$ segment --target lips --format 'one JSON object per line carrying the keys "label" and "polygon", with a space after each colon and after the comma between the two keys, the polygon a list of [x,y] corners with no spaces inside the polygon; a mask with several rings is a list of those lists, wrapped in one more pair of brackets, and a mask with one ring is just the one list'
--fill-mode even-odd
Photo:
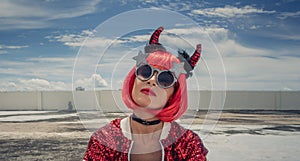
{"label": "lips", "polygon": [[142,91],[141,92],[147,95],[152,96],[156,96],[156,95],[153,91],[148,88],[144,88],[140,90]]}

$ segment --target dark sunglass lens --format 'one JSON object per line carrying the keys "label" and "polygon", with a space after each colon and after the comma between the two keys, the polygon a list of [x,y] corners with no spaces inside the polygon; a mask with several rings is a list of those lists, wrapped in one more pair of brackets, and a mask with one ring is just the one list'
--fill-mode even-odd
{"label": "dark sunglass lens", "polygon": [[171,72],[167,71],[165,71],[159,74],[157,80],[158,78],[158,82],[161,86],[166,88],[171,86],[172,85],[174,81],[174,77]]}
{"label": "dark sunglass lens", "polygon": [[139,67],[138,68],[136,72],[138,78],[142,80],[146,80],[150,78],[152,74],[152,68],[148,65],[143,65]]}

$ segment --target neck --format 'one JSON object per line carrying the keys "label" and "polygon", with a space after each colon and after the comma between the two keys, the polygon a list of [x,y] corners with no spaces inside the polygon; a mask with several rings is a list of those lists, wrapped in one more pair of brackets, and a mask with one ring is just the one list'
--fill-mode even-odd
{"label": "neck", "polygon": [[158,119],[156,120],[151,121],[145,120],[144,120],[138,117],[134,114],[133,113],[131,117],[132,119],[133,120],[141,124],[148,126],[150,126],[158,124],[162,121]]}
{"label": "neck", "polygon": [[[145,125],[137,121],[133,120],[132,115],[131,118],[131,129],[132,133],[140,134],[153,133],[162,129],[163,125],[163,123],[161,120],[159,123],[152,125]],[[139,118],[141,119],[149,122],[158,120],[158,118],[154,117],[146,117],[139,112],[139,113],[134,112],[134,115]],[[145,117],[141,117],[142,116],[143,116]]]}
{"label": "neck", "polygon": [[158,119],[155,115],[148,112],[142,109],[135,109],[133,112],[135,116],[143,120],[147,121],[151,121],[158,120]]}

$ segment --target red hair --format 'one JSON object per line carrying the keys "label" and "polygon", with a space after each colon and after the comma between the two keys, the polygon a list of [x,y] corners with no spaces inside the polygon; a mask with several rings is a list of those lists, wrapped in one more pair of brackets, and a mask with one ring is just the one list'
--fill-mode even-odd
{"label": "red hair", "polygon": [[[188,105],[187,95],[186,78],[185,74],[180,74],[180,75],[175,84],[174,92],[163,109],[159,109],[161,110],[156,115],[156,117],[165,122],[170,122],[175,120],[179,118],[184,114],[187,109]],[[164,69],[169,70],[172,66],[172,62],[180,63],[179,59],[175,56],[165,51],[157,51],[150,53],[147,58],[147,63],[156,68]],[[128,108],[133,110],[137,108],[140,108],[133,100],[131,95],[135,79],[135,67],[133,67],[128,74],[125,79],[123,84],[122,93],[122,98],[124,102]],[[153,110],[149,112],[151,112],[155,113]]]}

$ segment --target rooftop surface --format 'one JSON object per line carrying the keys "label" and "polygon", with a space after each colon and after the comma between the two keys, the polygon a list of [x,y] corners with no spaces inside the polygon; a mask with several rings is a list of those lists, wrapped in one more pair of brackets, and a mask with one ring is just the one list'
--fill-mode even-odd
{"label": "rooftop surface", "polygon": [[[227,161],[239,160],[248,161],[258,160],[263,161],[280,161],[284,160],[293,161],[297,161],[300,156],[300,111],[219,111],[212,112],[202,111],[194,112],[189,111],[180,119],[177,122],[199,134],[209,151],[207,158],[211,161],[216,161],[220,160]],[[92,132],[98,128],[106,124],[112,119],[120,117],[125,117],[129,114],[123,113],[99,113],[90,111],[86,112],[50,111],[0,111],[0,160],[81,160],[83,154],[86,149],[89,138]]]}

